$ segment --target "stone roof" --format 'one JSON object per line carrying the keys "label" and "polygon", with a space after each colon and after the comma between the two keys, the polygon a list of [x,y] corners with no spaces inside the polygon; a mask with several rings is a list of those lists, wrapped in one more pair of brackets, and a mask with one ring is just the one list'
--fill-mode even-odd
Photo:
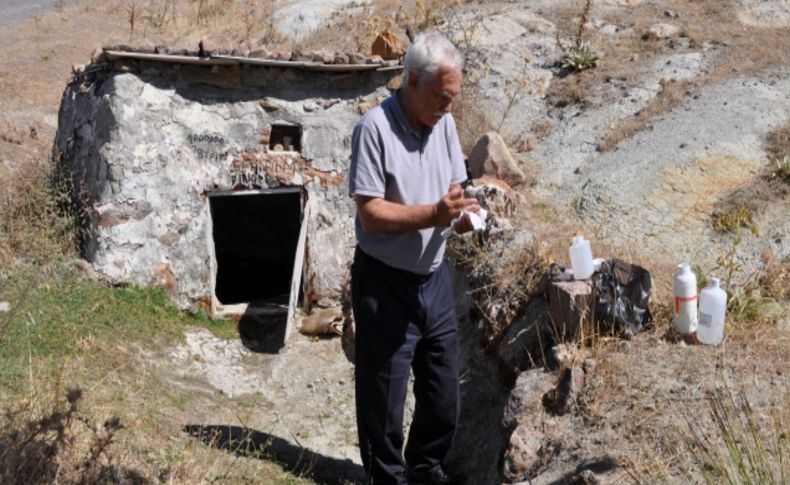
{"label": "stone roof", "polygon": [[98,48],[91,54],[91,65],[75,65],[73,69],[76,75],[102,69],[110,62],[122,59],[128,59],[170,63],[206,65],[239,65],[243,64],[274,67],[291,68],[319,71],[355,71],[378,70],[402,70],[402,59],[386,60],[377,55],[367,56],[358,52],[305,51],[298,49],[289,52],[281,51],[270,51],[264,48],[251,50],[244,48],[223,48],[210,46],[207,41],[202,41],[195,47],[170,47],[162,45],[152,46],[133,46],[122,44],[109,45]]}

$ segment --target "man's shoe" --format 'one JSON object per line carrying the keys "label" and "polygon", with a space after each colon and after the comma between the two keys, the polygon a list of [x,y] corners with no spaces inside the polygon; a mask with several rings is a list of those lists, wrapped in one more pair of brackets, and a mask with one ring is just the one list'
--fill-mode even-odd
{"label": "man's shoe", "polygon": [[452,478],[444,472],[444,470],[438,466],[424,472],[419,472],[409,471],[407,477],[409,485],[447,485],[453,483]]}

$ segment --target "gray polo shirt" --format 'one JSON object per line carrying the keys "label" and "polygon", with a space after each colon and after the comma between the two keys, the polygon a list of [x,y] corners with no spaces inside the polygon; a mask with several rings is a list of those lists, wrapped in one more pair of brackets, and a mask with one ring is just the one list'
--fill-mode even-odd
{"label": "gray polo shirt", "polygon": [[[349,187],[351,195],[371,196],[406,205],[435,204],[448,192],[450,186],[466,180],[466,170],[454,120],[451,114],[444,115],[435,126],[426,130],[422,137],[411,127],[399,105],[396,93],[379,106],[368,111],[353,130]],[[393,267],[421,274],[432,273],[441,263],[445,247],[441,232],[443,228],[431,228],[405,233],[366,233],[357,214],[355,221],[356,236],[360,247],[369,255]]]}

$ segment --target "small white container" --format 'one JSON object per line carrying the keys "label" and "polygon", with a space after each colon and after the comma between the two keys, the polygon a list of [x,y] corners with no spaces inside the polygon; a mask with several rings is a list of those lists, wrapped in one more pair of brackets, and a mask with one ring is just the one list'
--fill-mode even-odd
{"label": "small white container", "polygon": [[575,280],[582,280],[590,278],[594,271],[593,261],[590,243],[581,236],[577,235],[573,239],[569,250],[570,258]]}
{"label": "small white container", "polygon": [[723,339],[725,316],[726,312],[727,298],[726,292],[718,286],[720,283],[718,278],[711,278],[707,286],[700,292],[699,301],[699,310],[697,330],[697,339],[704,344],[711,345],[718,345]]}
{"label": "small white container", "polygon": [[698,318],[697,313],[697,304],[698,300],[696,276],[690,268],[688,263],[684,263],[679,264],[673,278],[674,316],[674,321],[677,331],[683,334],[689,334],[696,331]]}

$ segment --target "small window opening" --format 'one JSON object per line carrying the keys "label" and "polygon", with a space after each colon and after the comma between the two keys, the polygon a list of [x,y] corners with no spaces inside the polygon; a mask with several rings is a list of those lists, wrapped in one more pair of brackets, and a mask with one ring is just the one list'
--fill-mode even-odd
{"label": "small window opening", "polygon": [[215,298],[223,305],[242,303],[265,303],[288,304],[292,276],[302,217],[302,192],[298,189],[286,189],[267,193],[253,192],[244,192],[226,195],[214,195],[209,198],[216,263]]}
{"label": "small window opening", "polygon": [[301,147],[302,127],[298,125],[273,125],[270,136],[269,149],[273,151],[290,151],[301,152]]}

